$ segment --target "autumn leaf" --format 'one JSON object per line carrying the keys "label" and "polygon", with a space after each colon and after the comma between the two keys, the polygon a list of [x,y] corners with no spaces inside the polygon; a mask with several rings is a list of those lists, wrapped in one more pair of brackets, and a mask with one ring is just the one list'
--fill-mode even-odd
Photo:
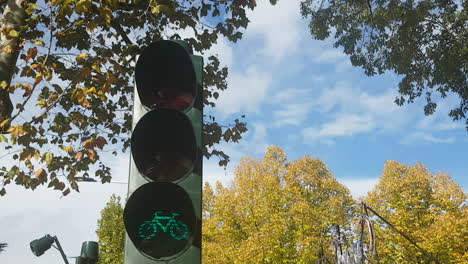
{"label": "autumn leaf", "polygon": [[15,136],[19,136],[21,134],[25,132],[23,128],[23,126],[19,125],[13,125],[6,131],[8,132]]}
{"label": "autumn leaf", "polygon": [[8,87],[8,82],[7,82],[4,80],[0,82],[0,86],[2,89],[6,89],[4,88]]}
{"label": "autumn leaf", "polygon": [[19,156],[20,160],[28,160],[30,159],[32,155],[29,149],[22,149],[24,150],[20,152]]}
{"label": "autumn leaf", "polygon": [[73,147],[71,146],[66,146],[62,145],[61,148],[66,151],[70,154],[73,152]]}
{"label": "autumn leaf", "polygon": [[103,149],[104,145],[108,143],[107,142],[106,139],[101,136],[99,136],[98,138],[97,136],[95,143],[98,148]]}
{"label": "autumn leaf", "polygon": [[95,62],[92,66],[91,68],[95,70],[96,72],[101,73],[101,70],[98,62]]}
{"label": "autumn leaf", "polygon": [[25,60],[26,61],[27,61],[32,58],[33,60],[36,56],[38,51],[36,47],[31,47],[33,48],[29,48],[26,55]]}
{"label": "autumn leaf", "polygon": [[15,38],[19,36],[19,33],[15,30],[13,29],[9,31],[8,36],[11,37]]}
{"label": "autumn leaf", "polygon": [[35,77],[34,86],[38,84],[42,79],[43,78],[42,73],[37,73]]}
{"label": "autumn leaf", "polygon": [[39,39],[35,40],[34,39],[34,44],[42,46],[44,45],[44,41]]}
{"label": "autumn leaf", "polygon": [[84,141],[83,140],[82,146],[86,148],[87,149],[91,149],[95,146],[94,141],[94,139],[92,138],[90,138],[88,139]]}
{"label": "autumn leaf", "polygon": [[76,60],[79,61],[83,59],[88,57],[89,55],[89,53],[80,53],[77,57],[76,55]]}
{"label": "autumn leaf", "polygon": [[2,51],[8,53],[14,52],[13,51],[13,50],[11,46],[12,45],[7,45],[3,47]]}
{"label": "autumn leaf", "polygon": [[88,67],[84,67],[82,68],[81,68],[80,72],[80,76],[84,78],[90,77],[91,75],[91,69]]}
{"label": "autumn leaf", "polygon": [[92,87],[86,90],[87,95],[88,94],[96,94],[96,90],[95,87]]}
{"label": "autumn leaf", "polygon": [[96,152],[92,149],[86,149],[87,153],[88,153],[88,157],[93,161],[97,160],[96,159]]}
{"label": "autumn leaf", "polygon": [[34,174],[35,177],[38,178],[43,178],[47,177],[47,172],[42,168],[40,169],[38,169]]}
{"label": "autumn leaf", "polygon": [[22,84],[21,86],[24,91],[25,91],[23,95],[23,97],[26,97],[31,95],[32,93],[32,88],[30,84],[28,83],[24,83],[26,84]]}
{"label": "autumn leaf", "polygon": [[82,158],[83,154],[83,152],[82,151],[78,151],[75,155],[75,159],[78,160],[80,160]]}

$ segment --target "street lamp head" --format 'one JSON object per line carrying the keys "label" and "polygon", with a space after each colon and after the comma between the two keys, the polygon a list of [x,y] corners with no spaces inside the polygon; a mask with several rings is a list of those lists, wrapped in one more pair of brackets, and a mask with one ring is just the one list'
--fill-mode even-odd
{"label": "street lamp head", "polygon": [[45,236],[39,239],[34,240],[31,242],[30,243],[30,247],[34,255],[39,256],[41,256],[44,252],[48,250],[54,242],[54,238],[49,235],[45,235]]}

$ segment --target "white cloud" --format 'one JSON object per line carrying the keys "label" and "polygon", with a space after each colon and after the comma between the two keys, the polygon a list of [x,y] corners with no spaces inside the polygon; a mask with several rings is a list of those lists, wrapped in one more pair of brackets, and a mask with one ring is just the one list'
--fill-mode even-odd
{"label": "white cloud", "polygon": [[311,103],[300,103],[292,104],[294,103],[289,103],[285,105],[283,109],[274,111],[273,114],[274,119],[276,120],[274,124],[275,126],[290,125],[300,125],[306,118],[308,112],[311,107]]}
{"label": "white cloud", "polygon": [[273,78],[267,73],[260,71],[256,68],[252,66],[247,69],[245,73],[239,73],[235,72],[230,74],[228,78],[228,82],[229,86],[227,90],[223,91],[217,101],[215,110],[226,115],[239,112],[245,113],[248,112],[258,112],[259,105],[264,102],[269,88]]}
{"label": "white cloud", "polygon": [[423,141],[425,141],[433,143],[453,143],[455,142],[455,138],[451,137],[435,137],[431,134],[430,133],[418,132],[414,132],[416,133],[412,133],[405,137],[399,142],[402,144],[406,144],[406,145],[415,143]]}
{"label": "white cloud", "polygon": [[274,7],[267,1],[257,1],[257,7],[252,11],[248,12],[248,17],[251,22],[249,24],[245,34],[245,39],[255,38],[259,36],[263,36],[265,43],[261,51],[265,55],[276,62],[283,58],[287,55],[293,53],[297,48],[303,34],[303,33],[300,27],[299,2],[298,0],[288,0],[286,1],[279,1]]}
{"label": "white cloud", "polygon": [[338,137],[355,135],[372,131],[376,132],[385,132],[398,131],[413,124],[415,119],[419,117],[418,112],[413,110],[419,105],[411,105],[403,107],[398,106],[393,102],[397,92],[395,88],[389,88],[378,94],[373,94],[361,90],[347,81],[338,81],[330,88],[324,87],[316,101],[311,103],[313,105],[310,109],[318,111],[321,115],[332,117],[330,121],[320,123],[303,129],[302,134],[304,142],[315,143],[333,144],[333,138]]}
{"label": "white cloud", "polygon": [[324,49],[319,52],[314,53],[313,60],[314,62],[319,63],[331,63],[342,62],[343,60],[347,60],[347,56],[340,50],[335,48],[331,49],[332,48],[328,49]]}
{"label": "white cloud", "polygon": [[320,96],[316,102],[318,104],[320,112],[328,112],[332,110],[336,106],[344,108],[350,108],[355,109],[356,105],[358,101],[357,95],[359,91],[353,88],[351,84],[347,81],[338,81],[332,88],[324,87],[321,92]]}
{"label": "white cloud", "polygon": [[347,187],[350,191],[354,199],[358,199],[361,196],[366,196],[368,192],[372,190],[372,189],[378,182],[378,178],[364,178],[350,179],[346,179],[340,178],[342,179],[337,179],[338,181]]}
{"label": "white cloud", "polygon": [[302,130],[302,134],[304,143],[312,144],[317,142],[322,143],[330,144],[334,141],[330,140],[335,137],[344,136],[351,136],[355,134],[366,132],[370,131],[375,128],[375,123],[373,118],[369,115],[345,114],[337,117],[334,121],[327,123],[323,124],[319,127],[308,127]]}

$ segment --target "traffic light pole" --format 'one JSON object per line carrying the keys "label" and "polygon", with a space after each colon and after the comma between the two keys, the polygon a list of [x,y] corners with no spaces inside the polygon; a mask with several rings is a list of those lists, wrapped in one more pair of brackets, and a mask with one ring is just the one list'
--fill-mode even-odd
{"label": "traffic light pole", "polygon": [[201,218],[202,162],[203,89],[203,58],[194,54],[187,42],[162,40],[153,43],[144,49],[137,61],[135,72],[135,82],[131,145],[131,152],[128,187],[128,196],[123,215],[126,233],[124,259],[124,264],[147,264],[164,263],[197,264],[201,263]]}

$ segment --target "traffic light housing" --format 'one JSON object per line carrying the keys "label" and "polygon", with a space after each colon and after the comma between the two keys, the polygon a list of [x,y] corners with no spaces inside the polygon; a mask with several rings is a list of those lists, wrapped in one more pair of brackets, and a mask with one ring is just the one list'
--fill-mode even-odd
{"label": "traffic light housing", "polygon": [[128,198],[124,210],[124,223],[127,235],[124,260],[124,264],[157,263],[201,263],[201,206],[202,166],[201,135],[203,111],[203,77],[203,57],[194,55],[188,43],[181,41],[160,40],[151,44],[143,50],[137,61],[135,72],[136,89],[135,89],[131,146],[131,156]]}

